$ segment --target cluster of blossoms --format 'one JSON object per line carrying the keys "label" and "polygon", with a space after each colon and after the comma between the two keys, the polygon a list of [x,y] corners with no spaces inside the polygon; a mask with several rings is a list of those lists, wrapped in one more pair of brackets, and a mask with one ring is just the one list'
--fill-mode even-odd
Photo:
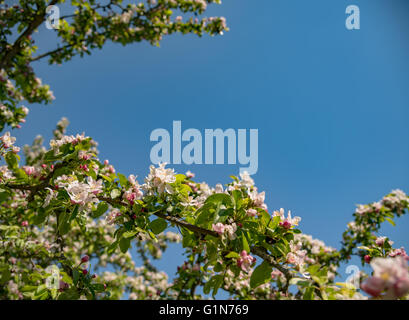
{"label": "cluster of blossoms", "polygon": [[[20,150],[20,148],[15,146],[13,146],[16,140],[16,138],[11,136],[10,133],[11,132],[6,132],[5,134],[0,137],[0,141],[1,141],[0,147],[3,149],[10,149],[13,151],[11,152],[18,153]],[[3,152],[6,150],[2,151]]]}
{"label": "cluster of blossoms", "polygon": [[154,194],[156,191],[158,194],[162,194],[165,192],[172,194],[175,192],[170,184],[176,181],[175,174],[174,170],[165,168],[166,163],[161,163],[158,167],[150,166],[150,172],[145,179],[145,184],[142,185],[142,188],[146,193],[148,195]]}
{"label": "cluster of blossoms", "polygon": [[[361,256],[363,262],[369,263],[373,257],[384,257],[394,253],[392,246],[393,242],[389,241],[385,241],[386,238],[376,236],[382,222],[387,221],[394,225],[393,219],[395,215],[398,217],[403,214],[409,205],[409,198],[402,190],[396,189],[379,201],[366,205],[358,205],[357,209],[354,214],[355,220],[348,224],[348,229],[344,232],[343,237],[344,248],[339,253],[347,259],[353,254],[354,248],[361,248],[364,250],[357,253]],[[403,249],[395,249],[397,254],[402,254],[405,250]]]}
{"label": "cluster of blossoms", "polygon": [[224,224],[219,222],[219,223],[214,224],[212,225],[212,229],[217,233],[222,236],[227,236],[228,239],[232,240],[236,239],[236,236],[237,226],[235,223],[229,224]]}
{"label": "cluster of blossoms", "polygon": [[384,293],[384,297],[388,299],[394,299],[399,298],[405,295],[409,292],[409,278],[408,265],[406,261],[403,257],[398,257],[394,258],[376,258],[372,260],[371,265],[373,269],[373,275],[361,284],[361,288],[366,292],[375,297],[377,297]]}
{"label": "cluster of blossoms", "polygon": [[408,200],[409,202],[408,197],[402,190],[398,189],[394,190],[388,195],[383,198],[381,202],[383,206],[387,207],[391,210],[396,211],[398,216],[404,213],[404,211],[407,206]]}
{"label": "cluster of blossoms", "polygon": [[286,259],[289,264],[292,264],[299,268],[300,267],[304,264],[304,261],[306,257],[307,251],[302,249],[303,246],[301,241],[297,242],[294,242],[293,239],[290,243],[290,245],[291,251],[287,254]]}
{"label": "cluster of blossoms", "polygon": [[235,182],[229,187],[229,191],[235,190],[235,189],[239,188],[243,188],[247,190],[250,198],[253,202],[254,207],[256,207],[260,208],[264,210],[267,210],[267,205],[263,202],[265,202],[265,193],[264,191],[259,193],[257,187],[254,186],[254,181],[246,171],[241,173],[240,174],[240,180]]}
{"label": "cluster of blossoms", "polygon": [[405,209],[404,203],[408,201],[407,196],[401,189],[397,189],[392,191],[389,195],[386,196],[380,201],[365,205],[359,204],[356,209],[355,213],[362,216],[379,213],[383,207],[396,211],[398,215],[403,213]]}
{"label": "cluster of blossoms", "polygon": [[249,272],[251,267],[256,263],[256,259],[244,250],[240,253],[240,257],[237,262],[238,265],[243,271],[248,272]]}
{"label": "cluster of blossoms", "polygon": [[279,211],[275,211],[273,212],[273,216],[281,217],[280,218],[280,225],[286,229],[289,229],[293,227],[294,226],[298,226],[298,225],[301,220],[301,218],[297,216],[296,216],[293,218],[292,219],[291,212],[292,211],[288,211],[288,213],[287,217],[285,217],[285,213],[283,208],[282,207]]}
{"label": "cluster of blossoms", "polygon": [[313,255],[318,255],[321,253],[330,253],[336,251],[336,249],[332,247],[328,246],[326,246],[324,242],[318,239],[314,239],[311,235],[303,234],[296,234],[294,237],[296,241],[298,241],[302,242],[303,246],[304,247],[308,247],[310,251]]}
{"label": "cluster of blossoms", "polygon": [[[318,239],[314,239],[311,235],[300,233],[294,235],[294,240],[298,245],[299,248],[302,248],[301,252],[302,262],[308,265],[326,265],[328,268],[328,273],[327,275],[329,280],[333,280],[335,278],[337,267],[332,261],[337,255],[337,251],[335,248],[328,246],[322,241]],[[306,269],[306,265],[298,265],[301,267],[300,270]]]}
{"label": "cluster of blossoms", "polygon": [[402,247],[398,249],[394,249],[387,255],[390,257],[395,257],[400,256],[406,260],[407,261],[409,261],[409,254],[408,256],[404,248],[405,247]]}
{"label": "cluster of blossoms", "polygon": [[364,215],[373,212],[379,212],[382,207],[382,204],[379,202],[374,202],[374,203],[367,205],[358,205],[356,210],[355,213],[359,215]]}
{"label": "cluster of blossoms", "polygon": [[69,136],[65,135],[59,139],[52,139],[49,144],[52,149],[53,149],[55,154],[57,154],[62,146],[69,144],[75,145],[85,140],[91,139],[89,137],[85,137],[85,136],[84,132],[82,135],[78,134],[75,136],[71,135]]}
{"label": "cluster of blossoms", "polygon": [[71,199],[71,203],[78,204],[82,206],[86,206],[93,203],[98,202],[96,197],[102,190],[102,180],[94,181],[91,176],[87,178],[87,183],[83,183],[76,180],[68,183],[60,182],[58,184],[59,187],[64,187]]}
{"label": "cluster of blossoms", "polygon": [[136,202],[135,201],[140,199],[143,197],[143,193],[139,184],[134,175],[130,175],[128,178],[128,182],[130,183],[131,187],[124,192],[123,195],[123,199],[127,201],[132,205]]}

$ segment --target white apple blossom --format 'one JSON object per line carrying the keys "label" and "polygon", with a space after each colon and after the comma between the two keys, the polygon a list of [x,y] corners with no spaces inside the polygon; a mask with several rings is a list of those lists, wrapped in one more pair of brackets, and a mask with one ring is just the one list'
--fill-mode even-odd
{"label": "white apple blossom", "polygon": [[249,194],[251,200],[253,200],[255,206],[258,207],[263,208],[261,209],[267,210],[267,205],[264,203],[265,199],[265,192],[258,193],[257,189],[255,186],[253,190]]}
{"label": "white apple blossom", "polygon": [[89,188],[89,192],[94,193],[92,194],[96,195],[102,192],[103,184],[102,185],[103,181],[101,179],[97,180],[95,180],[91,177],[89,177],[88,176],[87,181]]}
{"label": "white apple blossom", "polygon": [[177,180],[173,169],[165,169],[166,163],[162,163],[157,167],[150,165],[150,171],[149,175],[145,179],[145,183],[142,187],[144,191],[145,191],[149,194],[153,194],[155,190],[160,194],[162,194],[166,192],[172,194],[174,193],[174,189],[169,185]]}
{"label": "white apple blossom", "polygon": [[10,137],[10,132],[6,132],[3,136],[0,137],[0,141],[2,141],[4,148],[8,148],[12,147],[16,140],[16,138],[11,136]]}
{"label": "white apple blossom", "polygon": [[76,204],[80,204],[83,207],[96,202],[98,201],[94,194],[91,190],[89,185],[75,180],[67,185],[65,188],[67,192],[70,197],[72,203]]}

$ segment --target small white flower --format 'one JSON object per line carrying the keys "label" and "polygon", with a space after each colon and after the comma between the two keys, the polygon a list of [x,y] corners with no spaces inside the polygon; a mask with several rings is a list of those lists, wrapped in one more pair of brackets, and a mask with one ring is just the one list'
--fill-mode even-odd
{"label": "small white flower", "polygon": [[5,148],[9,148],[10,147],[15,143],[16,139],[15,137],[10,136],[10,132],[6,132],[3,136],[0,137],[1,142],[2,141]]}

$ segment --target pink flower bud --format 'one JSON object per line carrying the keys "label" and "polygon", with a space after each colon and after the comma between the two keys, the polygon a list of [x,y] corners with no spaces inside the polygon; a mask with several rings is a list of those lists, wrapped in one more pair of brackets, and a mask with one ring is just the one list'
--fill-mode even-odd
{"label": "pink flower bud", "polygon": [[285,220],[285,221],[280,223],[280,227],[281,226],[286,229],[287,229],[287,230],[291,228],[292,225],[291,224],[289,221]]}
{"label": "pink flower bud", "polygon": [[81,262],[84,263],[89,261],[89,257],[90,256],[86,255],[81,258]]}
{"label": "pink flower bud", "polygon": [[27,175],[32,175],[35,171],[34,167],[30,166],[24,166],[23,169]]}

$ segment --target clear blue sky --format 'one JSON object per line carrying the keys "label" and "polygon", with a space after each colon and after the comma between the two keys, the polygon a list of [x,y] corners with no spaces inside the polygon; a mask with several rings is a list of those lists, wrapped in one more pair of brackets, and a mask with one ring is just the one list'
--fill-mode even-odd
{"label": "clear blue sky", "polygon": [[[356,204],[376,201],[396,187],[409,193],[409,125],[409,2],[405,0],[290,0],[259,1],[225,0],[221,6],[213,5],[207,14],[226,16],[231,31],[220,37],[171,36],[163,41],[160,48],[138,43],[125,47],[109,44],[101,51],[94,51],[91,57],[77,58],[61,66],[49,66],[44,62],[37,63],[34,67],[45,83],[50,83],[57,100],[49,106],[32,106],[27,123],[15,134],[22,143],[29,143],[37,133],[49,138],[55,123],[64,115],[71,121],[68,133],[84,132],[99,142],[101,159],[110,159],[119,172],[144,177],[148,171],[150,150],[153,144],[149,140],[150,132],[158,127],[171,130],[172,120],[181,120],[183,129],[195,128],[203,132],[205,128],[253,128],[259,130],[259,169],[254,178],[259,189],[266,191],[266,202],[271,210],[283,207],[302,217],[301,230],[338,248],[341,235],[350,220]],[[237,174],[239,165],[197,166],[176,165],[175,169],[182,173],[189,169],[196,173],[197,180],[212,184],[229,182],[229,175]],[[395,241],[396,245],[409,247],[408,229],[409,217],[405,216],[398,221],[398,227],[386,227],[382,230]],[[345,27],[345,8],[351,4],[359,5],[361,12],[361,31],[348,31]],[[173,247],[158,265],[172,276],[180,259],[181,251]],[[54,40],[52,32],[42,27],[34,38],[40,44],[50,45]]]}

